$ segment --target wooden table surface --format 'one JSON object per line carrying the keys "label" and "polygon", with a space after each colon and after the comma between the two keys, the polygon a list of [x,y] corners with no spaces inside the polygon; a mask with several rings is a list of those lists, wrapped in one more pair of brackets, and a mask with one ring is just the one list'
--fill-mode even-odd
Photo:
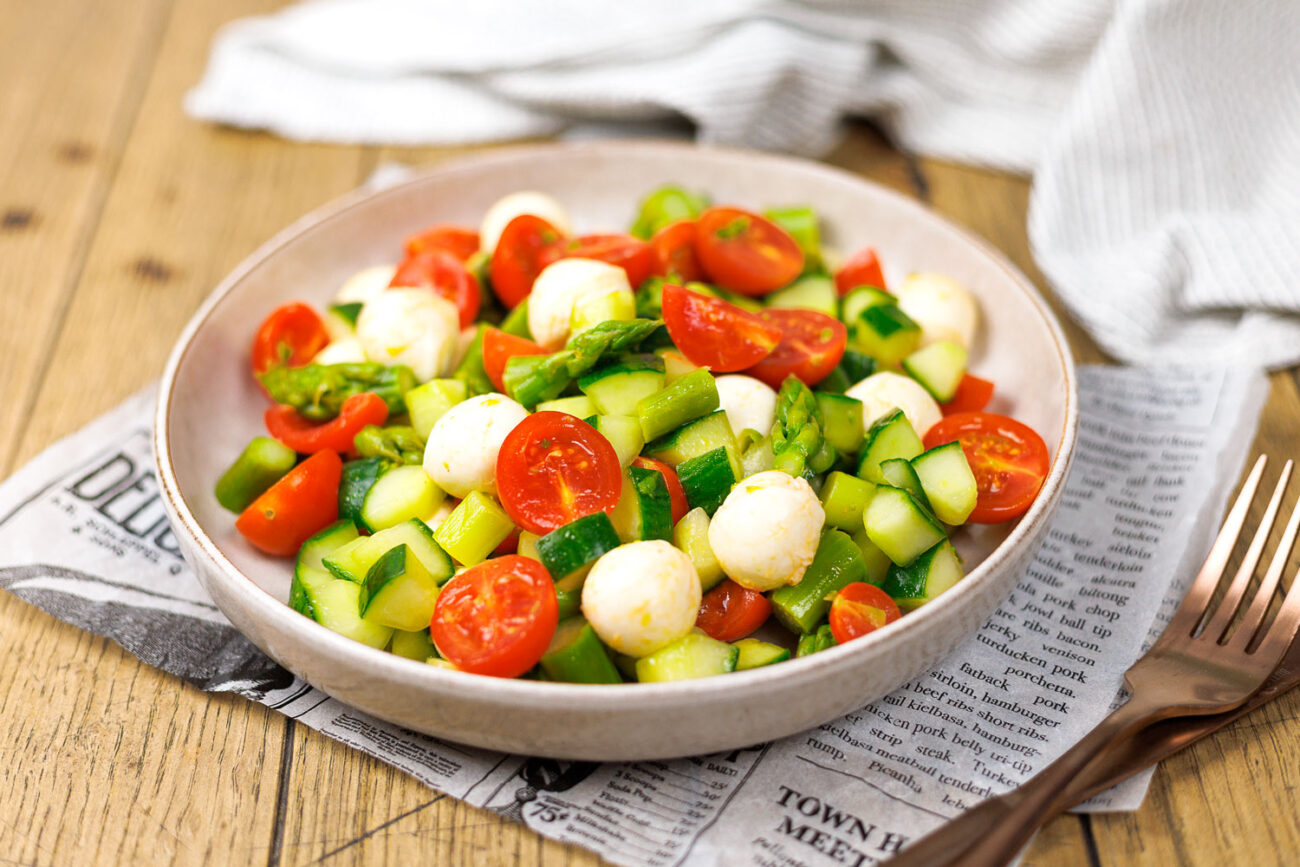
{"label": "wooden table surface", "polygon": [[[474,149],[403,149],[310,145],[200,124],[183,116],[180,99],[200,74],[214,30],[232,18],[270,11],[276,0],[132,0],[0,0],[0,405],[0,478],[158,376],[169,347],[195,308],[230,268],[286,223],[359,184],[381,160],[434,163]],[[439,795],[400,773],[236,695],[208,695],[140,663],[117,647],[0,593],[0,864],[311,863],[599,863],[591,853],[545,840],[521,827]],[[1026,863],[1036,865],[1294,864],[1300,861],[1300,694],[1291,694],[1162,765],[1143,808],[1134,814],[1060,818],[1034,842]],[[1026,179],[909,157],[860,126],[827,160],[924,201],[997,245],[1047,292],[1029,254],[1024,226],[1029,189]],[[1295,371],[1276,373],[1255,448],[1277,454],[1298,452],[1300,403]],[[1092,341],[1065,322],[1080,362],[1102,359]]]}

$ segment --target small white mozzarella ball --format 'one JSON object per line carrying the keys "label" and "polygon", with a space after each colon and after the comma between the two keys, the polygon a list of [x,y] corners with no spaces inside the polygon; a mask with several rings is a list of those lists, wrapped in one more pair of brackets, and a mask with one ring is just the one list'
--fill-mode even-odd
{"label": "small white mozzarella ball", "polygon": [[354,337],[345,337],[333,341],[319,351],[313,359],[313,363],[322,365],[365,362],[367,360],[365,352],[359,340]]}
{"label": "small white mozzarella ball", "polygon": [[491,206],[486,213],[480,226],[480,251],[490,254],[494,251],[505,227],[516,217],[526,214],[541,217],[564,235],[571,234],[571,222],[565,208],[551,196],[537,191],[521,191],[506,195]]}
{"label": "small white mozzarella ball", "polygon": [[807,481],[774,470],[757,473],[736,485],[712,518],[708,532],[710,547],[726,575],[742,586],[761,592],[799,583],[815,556],[825,520],[824,509]]}
{"label": "small white mozzarella ball", "polygon": [[764,435],[769,434],[774,424],[777,394],[770,386],[755,378],[743,375],[726,375],[717,377],[715,381],[720,401],[720,408],[724,410],[733,432],[738,433],[747,428]]}
{"label": "small white mozzarella ball", "polygon": [[490,393],[471,398],[453,406],[435,422],[426,442],[423,463],[425,470],[438,485],[454,497],[463,498],[474,490],[496,494],[495,478],[497,457],[502,443],[511,430],[529,415],[523,406],[503,394]]}
{"label": "small white mozzarella ball", "polygon": [[614,549],[597,560],[583,584],[581,607],[583,614],[602,641],[620,653],[641,658],[690,633],[694,627],[702,597],[700,579],[692,562],[686,554],[664,540],[632,542]]}
{"label": "small white mozzarella ball", "polygon": [[560,259],[546,267],[536,278],[528,302],[528,325],[534,340],[545,348],[553,350],[562,347],[569,336],[574,308],[585,301],[620,292],[633,296],[626,273],[622,268],[597,260],[578,258]]}
{"label": "small white mozzarella ball", "polygon": [[972,294],[958,282],[944,275],[932,273],[913,273],[897,286],[898,306],[922,328],[922,346],[941,340],[951,340],[970,350],[975,338],[979,322],[978,306]]}
{"label": "small white mozzarella ball", "polygon": [[918,435],[924,437],[927,431],[942,418],[941,410],[933,398],[919,383],[907,376],[888,371],[873,374],[845,391],[846,396],[863,401],[863,422],[868,428],[873,422],[897,408],[902,410]]}
{"label": "small white mozzarella ball", "polygon": [[454,304],[425,288],[399,288],[387,290],[364,304],[357,321],[357,336],[368,359],[386,365],[408,365],[421,382],[449,373],[455,357],[460,333],[458,312]]}
{"label": "small white mozzarella ball", "polygon": [[388,287],[396,271],[396,265],[379,265],[364,269],[351,276],[338,290],[335,300],[338,304],[359,302],[366,303],[384,292]]}

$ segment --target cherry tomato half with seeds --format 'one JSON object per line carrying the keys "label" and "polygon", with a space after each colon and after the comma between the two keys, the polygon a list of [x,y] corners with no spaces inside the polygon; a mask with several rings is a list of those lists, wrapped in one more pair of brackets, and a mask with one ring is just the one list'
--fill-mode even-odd
{"label": "cherry tomato half with seeds", "polygon": [[765,295],[793,281],[803,270],[804,257],[801,249],[791,235],[776,224],[757,214],[731,207],[712,207],[704,211],[696,220],[695,252],[701,265],[713,282],[728,289],[750,296]]}
{"label": "cherry tomato half with seeds", "polygon": [[550,247],[543,254],[540,260],[543,267],[563,258],[580,258],[598,260],[621,268],[626,272],[631,289],[636,289],[651,273],[654,263],[653,253],[649,244],[630,235],[614,233],[581,236]]}
{"label": "cherry tomato half with seeds", "polygon": [[326,449],[345,454],[354,452],[354,436],[368,425],[382,425],[388,418],[388,407],[384,400],[371,391],[352,395],[345,399],[336,418],[322,423],[316,423],[304,418],[292,405],[278,405],[268,408],[264,414],[264,422],[268,431],[273,438],[299,453],[313,453]]}
{"label": "cherry tomato half with seeds", "polygon": [[944,416],[965,412],[973,412],[983,410],[991,400],[994,392],[994,383],[965,372],[951,400],[945,403],[938,404]]}
{"label": "cherry tomato half with seeds", "polygon": [[757,363],[776,348],[782,337],[779,327],[728,302],[696,293],[674,284],[663,286],[662,301],[662,315],[670,337],[685,357],[695,364],[709,367],[717,373],[741,370]]}
{"label": "cherry tomato half with seeds", "polygon": [[696,626],[717,641],[733,642],[750,635],[765,623],[771,612],[771,603],[763,594],[740,585],[729,579],[725,579],[704,595],[697,617]]}
{"label": "cherry tomato half with seeds", "polygon": [[405,242],[405,250],[408,257],[430,249],[439,249],[450,253],[463,263],[480,249],[480,236],[476,230],[459,226],[442,224],[436,225],[408,237]]}
{"label": "cherry tomato half with seeds", "polygon": [[556,411],[543,411],[532,414],[517,425],[505,438],[499,451],[496,468],[498,495],[503,508],[515,524],[531,532],[542,535],[597,511],[612,512],[618,502],[622,485],[622,469],[613,446],[589,424],[569,414]]}
{"label": "cherry tomato half with seeds", "polygon": [[463,571],[443,585],[436,602],[430,626],[431,637],[439,652],[460,670],[497,677],[519,677],[537,664],[550,642],[558,622],[558,605],[554,584],[547,570],[537,561],[516,554],[493,558]]}
{"label": "cherry tomato half with seeds", "polygon": [[550,250],[564,239],[562,233],[544,218],[524,213],[511,220],[502,232],[489,264],[489,272],[492,288],[499,298],[512,310],[528,296],[536,278],[545,265],[547,256],[553,255]]}
{"label": "cherry tomato half with seeds", "polygon": [[902,617],[898,604],[879,587],[863,582],[853,582],[841,589],[832,602],[829,618],[832,635],[838,645],[870,633]]}
{"label": "cherry tomato half with seeds", "polygon": [[481,303],[481,290],[477,280],[457,257],[446,250],[431,248],[411,254],[399,265],[390,283],[390,287],[428,288],[455,305],[457,309],[460,327],[465,328],[473,324],[478,314]]}
{"label": "cherry tomato half with seeds", "polygon": [[283,365],[296,367],[308,364],[317,353],[329,343],[329,335],[323,320],[310,306],[300,302],[292,302],[276,309],[263,322],[256,333],[252,349],[252,364],[254,373],[259,375],[276,366]]}
{"label": "cherry tomato half with seeds", "polygon": [[684,490],[675,469],[664,462],[650,458],[639,456],[632,460],[632,465],[645,469],[658,470],[664,478],[670,501],[671,519],[674,525],[689,511],[689,507]]}
{"label": "cherry tomato half with seeds", "polygon": [[525,355],[547,355],[547,350],[530,340],[503,332],[499,329],[489,327],[484,332],[482,347],[484,371],[498,392],[505,393],[504,376],[506,365],[510,358]]}
{"label": "cherry tomato half with seeds", "polygon": [[978,486],[977,505],[967,521],[975,523],[1000,523],[1021,516],[1034,501],[1050,469],[1050,461],[1046,444],[1033,429],[1014,419],[993,413],[967,412],[947,416],[931,427],[922,438],[926,449],[954,441],[961,444]]}
{"label": "cherry tomato half with seeds", "polygon": [[811,388],[831,373],[843,357],[847,342],[847,329],[839,320],[817,311],[798,309],[768,309],[755,314],[781,331],[781,340],[773,351],[744,372],[778,390],[787,376],[794,375]]}
{"label": "cherry tomato half with seeds", "polygon": [[653,256],[653,267],[650,274],[682,282],[702,282],[706,275],[696,255],[694,244],[696,230],[694,220],[679,220],[659,230],[650,240],[650,246]]}
{"label": "cherry tomato half with seeds", "polygon": [[271,486],[241,513],[235,522],[235,527],[253,546],[266,553],[278,556],[294,556],[306,540],[338,519],[338,495],[343,463],[335,450],[325,450],[312,455]]}
{"label": "cherry tomato half with seeds", "polygon": [[834,276],[837,292],[841,297],[849,294],[853,289],[863,286],[868,286],[888,291],[879,259],[874,248],[866,247],[851,256]]}

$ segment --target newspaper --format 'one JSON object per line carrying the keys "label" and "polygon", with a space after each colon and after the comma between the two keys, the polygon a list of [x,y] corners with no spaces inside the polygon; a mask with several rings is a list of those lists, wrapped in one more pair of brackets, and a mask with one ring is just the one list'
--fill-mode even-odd
{"label": "newspaper", "polygon": [[[158,498],[149,445],[153,390],[141,393],[78,433],[48,449],[0,487],[0,502],[13,505],[0,516],[0,586],[61,619],[110,638],[145,661],[209,691],[235,691],[399,768],[439,791],[520,820],[539,833],[590,848],[616,864],[862,865],[876,863],[981,799],[1016,786],[1078,740],[1118,700],[1123,672],[1162,627],[1214,536],[1229,492],[1241,471],[1268,384],[1259,372],[1085,367],[1080,372],[1081,421],[1075,465],[1051,530],[1013,593],[984,626],[939,667],[867,707],[797,736],[723,753],[671,761],[598,764],[498,754],[416,734],[351,709],[287,673],[234,630],[210,601],[180,555]],[[1149,781],[1149,772],[1096,797],[1085,810],[1131,810],[1139,806]]]}

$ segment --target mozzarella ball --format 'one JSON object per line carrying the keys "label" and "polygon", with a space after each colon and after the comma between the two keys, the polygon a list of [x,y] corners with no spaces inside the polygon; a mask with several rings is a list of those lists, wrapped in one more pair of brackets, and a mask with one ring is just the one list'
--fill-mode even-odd
{"label": "mozzarella ball", "polygon": [[724,410],[733,432],[738,433],[747,428],[757,431],[762,436],[770,433],[774,423],[777,392],[760,380],[744,375],[727,375],[717,377],[715,381],[720,401],[720,408]]}
{"label": "mozzarella ball", "polygon": [[354,337],[345,337],[333,341],[319,351],[313,359],[313,363],[322,365],[363,362],[367,360],[365,352],[359,340]]}
{"label": "mozzarella ball", "polygon": [[490,393],[471,398],[453,406],[438,419],[427,438],[423,461],[424,469],[438,485],[454,497],[463,498],[475,490],[496,494],[495,476],[498,452],[507,434],[529,415],[524,407],[502,394]]}
{"label": "mozzarella ball", "polygon": [[486,213],[480,226],[480,250],[489,254],[494,251],[502,233],[511,220],[520,215],[529,214],[540,217],[548,222],[563,234],[571,234],[571,222],[563,206],[549,195],[535,191],[521,191],[506,195],[491,206]]}
{"label": "mozzarella ball", "polygon": [[941,340],[951,340],[970,350],[980,321],[978,307],[972,294],[955,280],[943,275],[931,273],[913,273],[895,288],[899,307],[922,328],[922,346]]}
{"label": "mozzarella ball", "polygon": [[456,354],[460,332],[458,312],[454,304],[425,288],[399,288],[387,290],[364,304],[357,321],[357,338],[369,360],[387,365],[408,365],[421,383],[450,372]]}
{"label": "mozzarella ball", "polygon": [[625,271],[621,268],[601,261],[581,258],[568,258],[559,260],[546,267],[537,277],[529,296],[528,311],[528,325],[534,340],[545,348],[553,350],[563,346],[570,334],[572,316],[575,306],[590,299],[600,298],[615,293],[626,293],[632,300],[632,291]]}
{"label": "mozzarella ball", "polygon": [[736,485],[712,518],[708,532],[710,547],[726,575],[742,586],[761,592],[799,583],[815,556],[825,520],[824,509],[807,481],[774,470],[757,473]]}
{"label": "mozzarella ball", "polygon": [[702,598],[700,579],[689,557],[665,540],[631,542],[614,549],[595,562],[583,586],[581,607],[583,614],[602,641],[620,653],[635,657],[643,657],[690,633],[694,626]]}
{"label": "mozzarella ball", "polygon": [[907,376],[884,370],[872,375],[852,386],[844,393],[863,402],[863,423],[869,427],[873,422],[897,408],[902,410],[918,435],[922,437],[942,416],[941,410],[933,398],[919,383]]}
{"label": "mozzarella ball", "polygon": [[396,271],[396,265],[379,265],[364,269],[350,277],[337,292],[335,302],[340,304],[359,302],[366,303],[384,292],[388,287]]}

